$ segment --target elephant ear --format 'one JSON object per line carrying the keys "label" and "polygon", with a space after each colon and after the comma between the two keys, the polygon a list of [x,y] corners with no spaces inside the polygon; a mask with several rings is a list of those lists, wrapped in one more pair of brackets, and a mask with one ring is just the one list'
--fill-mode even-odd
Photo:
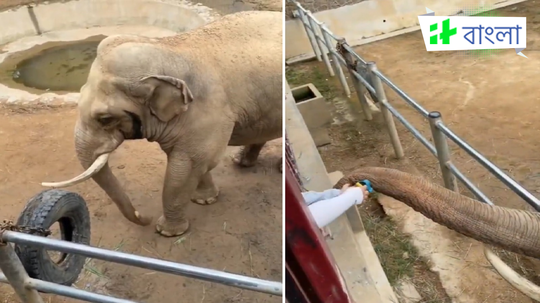
{"label": "elephant ear", "polygon": [[141,82],[148,84],[152,87],[151,93],[147,97],[146,101],[153,115],[163,122],[168,122],[182,112],[186,111],[189,105],[193,100],[193,95],[186,83],[182,80],[171,76],[153,75],[141,79]]}

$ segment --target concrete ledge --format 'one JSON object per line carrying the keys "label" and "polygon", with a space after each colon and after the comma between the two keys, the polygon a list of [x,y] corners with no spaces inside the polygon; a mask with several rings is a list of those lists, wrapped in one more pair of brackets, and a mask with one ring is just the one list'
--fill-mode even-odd
{"label": "concrete ledge", "polygon": [[[418,15],[425,14],[427,7],[434,11],[437,16],[463,15],[463,9],[471,8],[471,1],[465,0],[451,0],[447,1],[433,0],[416,1],[402,0],[382,0],[378,1],[363,1],[359,3],[314,13],[315,18],[326,24],[335,35],[345,38],[352,47],[358,46],[418,30]],[[288,64],[300,62],[316,58],[302,23],[297,19],[286,20],[286,52],[285,57]],[[484,6],[483,11],[489,11],[520,3],[527,0],[485,0],[481,2]],[[480,1],[472,6],[480,7]]]}
{"label": "concrete ledge", "polygon": [[[326,240],[346,283],[353,300],[357,302],[382,303],[397,303],[398,301],[383,271],[377,256],[365,232],[359,215],[355,207],[347,212],[346,216],[342,216],[329,225],[333,239]],[[316,190],[320,191],[333,187],[332,183],[307,127],[297,107],[288,84],[286,82],[286,92],[285,109],[287,134],[296,158],[298,167],[302,174],[304,185],[308,190]],[[341,178],[340,173],[333,173],[332,178]]]}
{"label": "concrete ledge", "polygon": [[292,88],[291,92],[292,92],[296,104],[303,118],[304,122],[307,126],[310,132],[310,134],[317,147],[323,146],[331,143],[327,128],[331,124],[332,120],[331,114],[325,99],[322,95],[312,83],[306,84]]}
{"label": "concrete ledge", "polygon": [[336,183],[344,176],[342,172],[340,171],[336,171],[328,174],[329,179],[332,185]]}
{"label": "concrete ledge", "polygon": [[[9,57],[22,55],[17,53],[51,42],[73,42],[83,40],[94,36],[137,33],[137,35],[152,37],[161,37],[173,35],[200,27],[214,20],[217,15],[209,8],[180,0],[164,0],[160,1],[144,0],[73,0],[56,3],[49,3],[30,6],[23,6],[11,10],[0,12],[0,64]],[[79,93],[62,93],[43,91],[25,87],[25,85],[0,83],[0,103],[18,103],[23,104],[35,102],[41,102],[51,104],[76,103],[78,99]]]}
{"label": "concrete ledge", "polygon": [[210,11],[211,9],[186,3],[182,5],[175,5],[163,2],[144,0],[80,0],[67,2],[37,5],[31,8],[24,6],[14,10],[5,11],[0,13],[0,45],[28,36],[49,32],[69,29],[102,26],[133,25],[148,25],[168,29],[177,32],[184,32],[201,26],[214,19]]}

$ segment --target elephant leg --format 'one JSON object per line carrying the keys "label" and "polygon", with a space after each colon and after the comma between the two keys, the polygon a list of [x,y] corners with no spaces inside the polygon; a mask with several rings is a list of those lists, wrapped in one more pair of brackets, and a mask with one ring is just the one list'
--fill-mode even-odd
{"label": "elephant leg", "polygon": [[277,166],[278,166],[278,169],[280,173],[282,173],[283,161],[283,157],[281,157],[279,162]]}
{"label": "elephant leg", "polygon": [[157,220],[156,230],[162,235],[168,237],[180,236],[188,230],[189,226],[189,221],[185,218],[184,209],[195,192],[200,179],[206,172],[205,168],[194,165],[188,155],[172,151],[168,156],[168,160],[164,183],[162,199],[163,209],[163,215]]}
{"label": "elephant leg", "polygon": [[214,184],[211,172],[210,170],[203,175],[191,200],[195,203],[203,205],[209,205],[217,202],[217,198],[219,194],[219,188]]}
{"label": "elephant leg", "polygon": [[244,146],[238,154],[234,159],[234,162],[238,165],[242,167],[251,167],[255,165],[261,150],[266,143],[265,141],[264,143],[260,144],[253,144]]}

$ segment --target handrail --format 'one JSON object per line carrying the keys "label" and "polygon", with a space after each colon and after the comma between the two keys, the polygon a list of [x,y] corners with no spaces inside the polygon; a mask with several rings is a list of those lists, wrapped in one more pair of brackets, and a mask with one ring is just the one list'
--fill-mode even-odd
{"label": "handrail", "polygon": [[410,105],[426,118],[428,117],[429,112],[426,110],[413,99],[402,90],[380,71],[377,71],[373,73],[378,77],[400,96]]}
{"label": "handrail", "polygon": [[51,250],[80,255],[87,257],[125,265],[148,269],[180,276],[190,277],[195,279],[217,283],[239,288],[275,295],[281,295],[282,291],[282,286],[281,282],[268,281],[256,278],[205,268],[142,256],[75,243],[11,231],[4,231],[1,236],[1,240],[21,245],[36,246]]}
{"label": "handrail", "polygon": [[540,202],[533,194],[528,191],[516,181],[505,173],[499,168],[457,135],[447,126],[442,123],[438,123],[437,126],[445,135],[468,153],[472,157],[494,175],[499,178],[500,181],[510,188],[524,200],[539,212],[540,210]]}
{"label": "handrail", "polygon": [[42,299],[36,291],[40,291],[90,302],[103,303],[137,303],[133,301],[95,293],[71,287],[31,278],[27,274],[23,265],[10,243],[40,247],[46,249],[85,256],[125,265],[154,270],[160,272],[202,280],[229,286],[278,296],[282,296],[283,286],[281,282],[270,281],[226,272],[163,260],[94,247],[62,240],[52,239],[18,232],[3,230],[0,234],[0,277],[0,283],[9,283],[24,303],[43,303]]}

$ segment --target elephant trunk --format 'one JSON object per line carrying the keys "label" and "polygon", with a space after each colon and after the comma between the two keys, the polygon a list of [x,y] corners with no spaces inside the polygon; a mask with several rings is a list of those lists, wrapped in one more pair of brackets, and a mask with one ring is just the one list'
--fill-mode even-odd
{"label": "elephant trunk", "polygon": [[91,137],[77,126],[75,132],[75,146],[77,156],[81,164],[86,170],[80,175],[68,181],[52,183],[42,183],[42,185],[52,187],[65,187],[74,185],[83,181],[91,177],[107,194],[117,206],[126,219],[136,224],[145,226],[151,223],[152,218],[144,217],[134,208],[129,198],[123,189],[117,178],[113,174],[108,164],[109,153],[103,154],[95,158],[95,149],[93,146]]}
{"label": "elephant trunk", "polygon": [[365,179],[369,180],[376,191],[401,201],[430,219],[459,233],[487,244],[491,244],[517,253],[536,258],[540,258],[540,214],[532,212],[488,205],[472,199],[416,176],[396,170],[383,168],[361,168],[344,177],[337,182],[334,188],[340,188],[347,183],[351,184]]}

